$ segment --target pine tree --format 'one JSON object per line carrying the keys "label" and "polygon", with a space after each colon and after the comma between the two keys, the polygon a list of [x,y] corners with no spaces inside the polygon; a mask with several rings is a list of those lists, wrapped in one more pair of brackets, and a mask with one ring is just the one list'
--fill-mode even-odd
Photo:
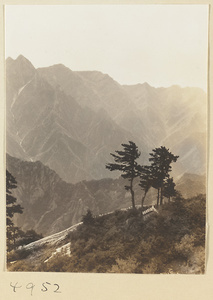
{"label": "pine tree", "polygon": [[179,156],[176,156],[163,146],[159,147],[161,148],[156,148],[152,150],[154,152],[150,153],[151,158],[148,159],[151,163],[152,172],[153,180],[153,187],[157,189],[158,191],[157,201],[157,205],[159,205],[159,201],[161,206],[163,202],[164,188],[164,186],[166,181],[169,177],[169,173],[170,173],[172,169],[171,164],[172,162],[176,162]]}
{"label": "pine tree", "polygon": [[171,197],[173,197],[177,195],[177,192],[175,188],[176,184],[174,183],[173,178],[168,178],[166,181],[165,185],[164,186],[164,196],[169,199],[167,200],[170,202]]}
{"label": "pine tree", "polygon": [[129,140],[129,144],[122,144],[123,150],[124,151],[114,151],[118,154],[114,154],[110,153],[113,157],[115,161],[115,163],[108,163],[105,167],[111,171],[118,170],[122,172],[123,173],[121,176],[129,181],[129,185],[126,185],[125,188],[126,190],[130,190],[132,199],[132,207],[135,208],[135,202],[133,186],[133,181],[138,175],[139,177],[138,165],[136,161],[140,156],[141,153],[138,150],[138,148],[134,142],[130,141]]}
{"label": "pine tree", "polygon": [[86,215],[83,215],[82,220],[82,222],[86,225],[90,225],[94,224],[95,219],[94,218],[92,214],[91,210],[88,209]]}
{"label": "pine tree", "polygon": [[144,191],[144,193],[141,200],[141,203],[142,209],[144,204],[145,198],[149,190],[153,185],[153,180],[152,171],[150,166],[141,166],[138,168],[140,172],[140,181],[139,185]]}
{"label": "pine tree", "polygon": [[12,219],[15,213],[20,213],[20,215],[23,211],[23,209],[20,204],[16,204],[17,199],[12,195],[12,190],[16,188],[17,187],[17,183],[15,179],[11,173],[7,170],[6,171],[6,216],[7,234],[8,244],[11,243],[12,243],[15,248],[15,241],[17,237],[18,231],[19,233],[19,228],[14,226],[13,220]]}

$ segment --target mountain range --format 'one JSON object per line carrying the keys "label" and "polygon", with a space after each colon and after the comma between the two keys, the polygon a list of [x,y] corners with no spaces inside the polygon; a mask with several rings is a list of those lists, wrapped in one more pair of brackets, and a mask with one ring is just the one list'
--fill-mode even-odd
{"label": "mountain range", "polygon": [[25,161],[40,161],[53,170],[66,182],[76,183],[83,180],[102,179],[108,177],[119,177],[115,172],[110,172],[105,168],[105,164],[112,161],[110,153],[121,148],[121,144],[131,140],[135,142],[141,151],[140,163],[148,163],[148,153],[154,148],[163,145],[171,150],[175,155],[179,155],[178,161],[173,168],[175,176],[181,176],[186,172],[200,174],[204,174],[206,169],[207,96],[200,88],[182,88],[175,86],[168,88],[155,88],[146,83],[129,86],[119,84],[108,75],[97,71],[89,71],[81,72],[73,71],[61,64],[48,67],[35,69],[31,62],[21,55],[16,59],[8,58],[6,64],[6,73],[7,83],[6,88],[7,102],[6,106],[7,130],[7,154]]}
{"label": "mountain range", "polygon": [[[52,234],[65,229],[81,221],[82,216],[86,214],[89,208],[94,215],[98,215],[114,211],[114,210],[129,207],[131,204],[131,194],[124,189],[125,181],[121,177],[117,179],[108,178],[99,180],[84,181],[74,184],[63,181],[53,170],[39,162],[31,162],[23,161],[7,155],[7,168],[12,175],[16,178],[17,184],[17,188],[13,190],[14,194],[18,201],[24,209],[22,214],[14,214],[14,220],[15,224],[24,230],[33,229],[44,235]],[[137,203],[140,203],[140,199],[142,194],[138,186],[137,197]]]}
{"label": "mountain range", "polygon": [[[111,152],[121,149],[121,144],[131,140],[135,142],[141,151],[140,164],[148,163],[149,153],[156,147],[164,146],[170,149],[175,155],[179,155],[178,161],[172,166],[177,188],[186,197],[191,197],[200,193],[205,193],[207,118],[207,97],[204,91],[198,88],[183,88],[176,86],[168,88],[155,88],[146,83],[129,86],[121,85],[106,74],[96,71],[89,71],[81,72],[73,71],[61,64],[48,67],[35,69],[31,62],[21,55],[17,59],[7,58],[6,65],[6,133],[7,168],[17,180],[18,186],[13,192],[24,209],[23,215],[15,214],[14,219],[15,224],[24,230],[33,229],[46,236],[65,229],[81,221],[83,215],[90,209],[95,216],[131,206],[131,195],[124,188],[125,183],[118,172],[111,172],[105,168],[106,163],[112,162]],[[151,189],[147,195],[145,204],[154,204],[156,200],[156,191]],[[136,204],[140,204],[142,193],[136,179],[135,184]]]}
{"label": "mountain range", "polygon": [[[117,179],[107,178],[98,180],[84,181],[74,184],[63,181],[53,170],[39,162],[31,162],[23,161],[7,155],[7,168],[12,175],[16,178],[17,184],[17,188],[13,190],[14,195],[17,199],[18,203],[24,208],[23,214],[14,214],[14,223],[25,231],[32,229],[46,236],[64,230],[69,227],[76,224],[82,220],[82,216],[86,214],[89,208],[95,216],[108,213],[120,209],[131,207],[131,194],[124,189],[125,181],[121,176]],[[192,174],[184,174],[176,183],[178,191],[186,198],[195,196],[199,194],[205,194],[206,185],[204,176]],[[146,196],[145,205],[152,205],[156,204],[157,190],[151,189]],[[144,193],[139,186],[136,179],[134,186],[136,202],[137,206],[141,204],[141,199]]]}

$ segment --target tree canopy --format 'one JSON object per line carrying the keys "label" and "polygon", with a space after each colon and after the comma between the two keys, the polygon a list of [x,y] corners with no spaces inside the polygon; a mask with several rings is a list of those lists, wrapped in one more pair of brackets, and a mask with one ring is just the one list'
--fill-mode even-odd
{"label": "tree canopy", "polygon": [[139,185],[144,192],[141,201],[141,206],[143,207],[145,198],[150,188],[157,189],[157,206],[162,205],[164,196],[169,199],[176,195],[175,184],[172,177],[170,179],[170,173],[172,169],[171,164],[174,162],[176,162],[179,156],[173,154],[164,146],[153,149],[150,155],[149,162],[152,164],[142,166],[138,164],[136,160],[140,157],[141,153],[135,143],[129,140],[129,144],[122,144],[123,150],[119,150],[115,151],[116,154],[109,153],[113,156],[115,163],[110,163],[106,164],[106,168],[113,171],[117,170],[122,172],[121,176],[129,181],[129,185],[125,185],[125,190],[130,190],[132,198],[132,205],[135,209],[135,197],[133,187],[133,182],[134,178],[140,176],[140,180]]}
{"label": "tree canopy", "polygon": [[149,162],[150,160],[151,164],[150,168],[152,176],[152,187],[153,187],[158,190],[157,203],[157,205],[162,204],[163,200],[165,184],[167,183],[168,186],[169,182],[171,185],[171,181],[167,181],[170,177],[169,173],[172,171],[171,163],[176,162],[179,156],[176,156],[169,151],[166,147],[162,146],[161,147],[153,149],[150,155]]}
{"label": "tree canopy", "polygon": [[117,150],[115,154],[110,153],[113,157],[115,161],[115,163],[110,163],[106,164],[106,168],[110,170],[110,171],[114,171],[117,170],[122,172],[123,173],[121,176],[129,181],[129,185],[125,185],[125,190],[130,190],[132,199],[132,205],[134,209],[135,207],[135,202],[133,186],[133,182],[134,178],[139,177],[138,164],[136,161],[140,156],[140,152],[138,148],[134,142],[130,141],[129,140],[129,144],[122,144],[123,150],[121,151]]}

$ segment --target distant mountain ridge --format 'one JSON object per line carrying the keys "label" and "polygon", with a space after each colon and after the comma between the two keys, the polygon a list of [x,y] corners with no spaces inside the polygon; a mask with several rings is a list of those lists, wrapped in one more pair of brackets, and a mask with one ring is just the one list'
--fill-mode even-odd
{"label": "distant mountain ridge", "polygon": [[16,214],[14,218],[16,225],[21,227],[24,230],[33,229],[44,235],[51,234],[62,230],[81,221],[82,216],[90,209],[96,215],[113,211],[120,208],[129,207],[131,203],[130,194],[124,188],[124,178],[114,179],[108,178],[96,181],[84,181],[74,184],[65,182],[52,170],[45,166],[40,162],[29,162],[20,160],[7,155],[7,168],[17,180],[17,189],[14,190],[14,194],[17,198],[17,201],[23,206],[24,210],[22,215]]}
{"label": "distant mountain ridge", "polygon": [[153,148],[165,145],[176,155],[181,156],[173,167],[175,176],[180,176],[186,172],[192,173],[203,174],[206,168],[206,110],[207,106],[206,95],[203,91],[197,88],[182,88],[175,86],[168,88],[154,88],[146,83],[133,86],[122,86],[107,75],[96,71],[75,72],[62,65],[55,65],[50,67],[35,69],[31,63],[21,55],[15,60],[7,58],[7,103],[6,107],[7,115],[7,153],[22,160],[35,161],[39,160],[58,174],[65,181],[74,183],[84,180],[99,179],[118,175],[105,169],[105,164],[113,160],[109,153],[121,148],[121,144],[133,139],[142,152],[140,163],[147,163],[149,153]]}
{"label": "distant mountain ridge", "polygon": [[204,175],[199,175],[195,174],[185,173],[178,181],[176,186],[177,190],[181,191],[182,196],[186,198],[191,198],[200,194],[206,194],[206,185],[207,187],[206,180],[206,176]]}
{"label": "distant mountain ridge", "polygon": [[[64,230],[69,227],[76,224],[82,220],[82,216],[86,214],[87,210],[90,209],[94,215],[98,215],[108,213],[119,209],[131,207],[131,194],[124,189],[126,181],[120,177],[117,179],[107,178],[99,180],[84,181],[74,184],[65,182],[52,170],[38,161],[32,162],[22,161],[16,158],[7,155],[7,168],[17,180],[17,188],[13,191],[19,204],[24,208],[23,214],[14,214],[14,220],[15,224],[25,230],[33,229],[45,236]],[[185,174],[177,183],[177,189],[182,193],[184,197],[191,197],[201,193],[205,194],[205,177],[194,174]],[[156,198],[157,194],[156,190],[151,190],[147,195],[144,205],[149,205],[156,204]],[[136,180],[134,190],[135,190],[136,204],[140,206],[143,193]]]}

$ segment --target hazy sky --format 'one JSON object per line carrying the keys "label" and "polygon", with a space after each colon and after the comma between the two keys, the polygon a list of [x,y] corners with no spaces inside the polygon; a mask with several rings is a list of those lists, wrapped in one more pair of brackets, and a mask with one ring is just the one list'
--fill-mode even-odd
{"label": "hazy sky", "polygon": [[15,59],[20,53],[30,60],[35,67],[41,67],[61,63],[73,70],[97,70],[108,74],[121,84],[134,84],[146,82],[155,87],[162,86],[166,87],[175,84],[182,86],[197,86],[206,90],[207,80],[208,28],[208,5],[83,5],[61,6],[29,6],[13,5],[6,7],[6,35],[6,57],[10,56]]}

